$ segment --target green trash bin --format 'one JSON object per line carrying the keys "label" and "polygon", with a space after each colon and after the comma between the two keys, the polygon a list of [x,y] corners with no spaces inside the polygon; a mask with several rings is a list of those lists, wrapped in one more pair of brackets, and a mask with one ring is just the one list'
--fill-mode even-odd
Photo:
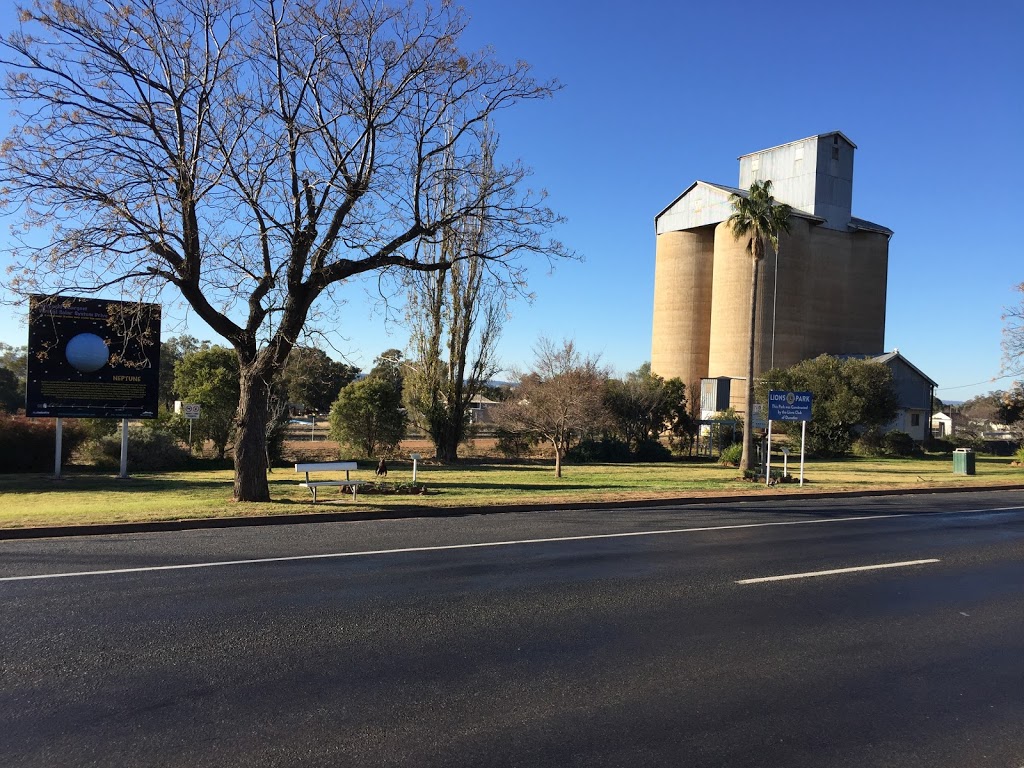
{"label": "green trash bin", "polygon": [[953,456],[953,473],[957,475],[975,475],[975,455],[973,449],[967,448],[954,449]]}

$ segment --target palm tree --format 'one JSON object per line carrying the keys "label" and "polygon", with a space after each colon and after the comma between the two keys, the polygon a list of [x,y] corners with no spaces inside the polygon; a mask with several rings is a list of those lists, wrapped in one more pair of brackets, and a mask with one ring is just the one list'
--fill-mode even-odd
{"label": "palm tree", "polygon": [[788,232],[791,209],[788,205],[776,202],[771,194],[772,181],[753,182],[746,196],[732,194],[731,201],[734,212],[726,222],[738,240],[747,239],[746,251],[753,257],[750,302],[751,311],[748,344],[748,351],[742,455],[740,465],[741,470],[750,470],[753,441],[754,374],[755,336],[757,309],[757,294],[761,261],[764,257],[766,240],[777,253],[780,232]]}

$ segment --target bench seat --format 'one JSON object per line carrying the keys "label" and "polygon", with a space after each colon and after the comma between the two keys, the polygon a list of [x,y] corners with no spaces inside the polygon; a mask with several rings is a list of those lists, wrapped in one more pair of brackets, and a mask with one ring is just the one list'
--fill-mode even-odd
{"label": "bench seat", "polygon": [[[332,486],[348,488],[352,491],[353,501],[357,500],[357,492],[360,485],[366,484],[371,481],[350,479],[349,472],[358,469],[357,462],[320,462],[318,463],[303,463],[295,464],[295,471],[305,473],[305,481],[298,484],[302,487],[306,487],[312,492],[314,504],[317,500],[317,488],[324,486]],[[340,472],[345,471],[345,480],[310,480],[310,473],[325,472]]]}

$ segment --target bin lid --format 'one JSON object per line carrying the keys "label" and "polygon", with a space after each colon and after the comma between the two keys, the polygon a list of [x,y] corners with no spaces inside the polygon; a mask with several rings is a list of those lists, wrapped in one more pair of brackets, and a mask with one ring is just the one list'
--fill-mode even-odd
{"label": "bin lid", "polygon": [[973,453],[973,449],[971,448],[958,448],[954,450],[954,453]]}

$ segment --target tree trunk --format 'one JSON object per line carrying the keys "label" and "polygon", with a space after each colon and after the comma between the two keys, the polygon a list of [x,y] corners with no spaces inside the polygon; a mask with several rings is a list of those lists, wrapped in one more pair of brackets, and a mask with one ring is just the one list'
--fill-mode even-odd
{"label": "tree trunk", "polygon": [[444,463],[456,462],[458,459],[458,448],[459,442],[456,436],[452,433],[447,431],[435,438],[435,455],[438,460]]}
{"label": "tree trunk", "polygon": [[443,418],[436,419],[431,428],[431,437],[435,447],[435,455],[437,459],[446,463],[458,461],[458,449],[462,439],[463,430],[459,429],[456,419],[461,420],[462,416],[446,412]]}
{"label": "tree trunk", "polygon": [[266,425],[268,414],[268,393],[266,383],[252,369],[243,368],[240,375],[240,397],[236,420],[234,451],[235,476],[234,481],[234,497],[235,501],[265,502],[270,500],[267,470]]}
{"label": "tree trunk", "polygon": [[554,443],[555,449],[555,474],[556,478],[562,478],[562,456],[563,454],[562,447],[558,442]]}
{"label": "tree trunk", "polygon": [[752,269],[750,304],[750,321],[748,339],[748,349],[747,374],[745,392],[745,405],[743,431],[743,446],[740,463],[741,472],[751,469],[753,449],[753,417],[754,395],[754,366],[756,335],[757,297],[760,260],[755,253],[753,260]]}

